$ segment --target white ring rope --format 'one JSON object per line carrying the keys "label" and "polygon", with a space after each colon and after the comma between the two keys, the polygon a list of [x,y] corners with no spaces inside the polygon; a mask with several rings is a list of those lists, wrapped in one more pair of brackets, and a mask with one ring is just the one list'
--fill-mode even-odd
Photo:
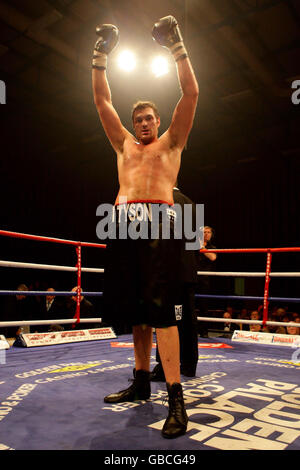
{"label": "white ring rope", "polygon": [[54,320],[46,320],[20,321],[18,322],[14,321],[0,322],[0,327],[18,327],[34,325],[46,325],[61,324],[59,325],[65,324],[86,323],[101,323],[103,319],[99,318],[80,318],[79,322],[74,318],[70,319]]}
{"label": "white ring rope", "polygon": [[[3,327],[15,326],[17,327],[34,325],[63,324],[73,324],[77,322],[77,320],[73,318],[74,319],[56,320],[49,320],[23,321],[15,322],[17,321],[0,322],[0,326]],[[224,318],[205,317],[197,317],[197,320],[201,321],[205,321],[223,323],[249,324],[258,324],[262,325],[264,322],[260,320],[233,319]],[[296,327],[300,327],[300,323],[290,322],[278,322],[269,321],[265,322],[265,326],[281,326]],[[80,318],[79,323],[101,323],[103,319],[99,318]]]}
{"label": "white ring rope", "polygon": [[[247,277],[265,277],[267,273],[263,272],[224,272],[202,271],[197,271],[198,276],[199,275],[212,276],[226,276]],[[300,277],[300,272],[272,272],[268,275],[271,277]]]}
{"label": "white ring rope", "polygon": [[[23,262],[5,261],[0,261],[0,267],[16,268],[37,269],[47,270],[68,271],[74,272],[78,271],[78,268],[69,266],[50,265],[46,264],[27,263]],[[83,272],[104,273],[104,269],[96,268],[81,268],[82,273]]]}
{"label": "white ring rope", "polygon": [[263,324],[267,326],[287,326],[300,327],[300,323],[290,322],[278,322],[268,321],[264,322],[260,320],[256,320],[236,319],[223,318],[209,317],[197,317],[197,320],[202,321],[217,322],[222,323],[226,323],[247,324],[258,324],[262,325]]}
{"label": "white ring rope", "polygon": [[[0,260],[0,267],[17,268],[36,269],[49,270],[66,271],[75,272],[78,270],[76,267],[55,265],[42,264],[8,261]],[[266,274],[263,272],[225,272],[203,271],[197,271],[197,275],[214,276],[219,276],[254,277],[265,277]],[[268,274],[272,277],[300,277],[300,272],[275,272]],[[98,273],[104,273],[104,268],[86,268],[82,267],[81,270],[83,272]]]}

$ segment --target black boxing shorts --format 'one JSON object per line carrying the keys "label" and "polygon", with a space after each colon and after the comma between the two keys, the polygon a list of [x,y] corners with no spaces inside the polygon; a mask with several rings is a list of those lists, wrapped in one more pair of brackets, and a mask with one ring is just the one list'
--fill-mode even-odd
{"label": "black boxing shorts", "polygon": [[[165,203],[159,203],[135,201],[122,206],[116,206],[112,216],[116,231],[116,237],[109,239],[107,244],[104,280],[104,321],[112,326],[125,325],[129,327],[136,325],[146,324],[154,328],[174,326],[182,315],[182,295],[183,289],[179,274],[181,263],[182,244],[183,240],[174,238],[174,226],[176,215],[170,206]],[[153,218],[154,213],[159,216]]]}

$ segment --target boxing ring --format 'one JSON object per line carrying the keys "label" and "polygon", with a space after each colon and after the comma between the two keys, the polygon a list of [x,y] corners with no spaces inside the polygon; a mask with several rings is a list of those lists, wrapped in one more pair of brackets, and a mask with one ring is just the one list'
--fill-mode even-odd
{"label": "boxing ring", "polygon": [[[181,376],[189,422],[186,435],[174,440],[162,439],[160,431],[167,414],[167,396],[165,383],[151,382],[151,399],[132,403],[104,404],[103,397],[113,391],[124,389],[131,378],[134,365],[132,335],[92,337],[83,340],[75,334],[84,330],[68,331],[74,340],[52,343],[20,343],[0,349],[0,450],[102,450],[105,463],[112,463],[120,451],[133,456],[135,451],[143,451],[146,458],[158,459],[160,454],[166,453],[190,459],[182,463],[193,463],[193,455],[200,464],[198,450],[300,450],[300,337],[293,342],[262,342],[255,333],[247,337],[217,338],[198,338],[199,357],[196,378]],[[77,260],[76,267],[0,261],[0,267],[59,270],[75,273],[77,280],[77,301],[75,318],[56,321],[60,324],[100,323],[100,318],[80,319],[80,296],[102,296],[102,292],[81,292],[82,273],[103,274],[103,269],[82,267],[81,249],[86,248],[105,249],[105,245],[88,243],[0,231],[0,235],[37,241],[70,245],[76,250]],[[249,298],[263,302],[263,320],[226,319],[227,322],[269,325],[284,324],[283,322],[269,322],[267,318],[268,306],[270,301],[300,303],[300,298],[269,297],[269,284],[272,277],[299,277],[300,273],[271,273],[272,253],[297,252],[300,248],[279,248],[251,250],[202,250],[211,252],[226,253],[241,251],[245,253],[260,252],[267,255],[266,272],[247,273],[221,272],[198,272],[199,275],[224,276],[256,276],[266,278],[263,296]],[[0,322],[0,327],[47,324],[53,324],[54,320]],[[0,295],[49,295],[49,291],[11,291],[1,290]],[[223,318],[199,317],[199,321],[225,322]],[[74,292],[57,291],[50,293],[56,296],[74,296]],[[150,365],[155,366],[155,334]],[[25,336],[54,335],[59,333],[38,333]],[[220,298],[234,300],[240,296],[220,296]],[[195,294],[200,298],[216,296]]]}

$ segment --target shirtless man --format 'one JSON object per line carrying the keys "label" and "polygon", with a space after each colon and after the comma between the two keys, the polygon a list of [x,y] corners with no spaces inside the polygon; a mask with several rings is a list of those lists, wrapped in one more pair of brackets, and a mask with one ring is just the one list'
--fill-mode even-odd
{"label": "shirtless man", "polygon": [[[182,152],[192,127],[198,96],[198,85],[175,18],[169,16],[159,20],[154,26],[152,32],[153,38],[161,45],[168,48],[175,58],[181,89],[181,97],[175,108],[169,128],[162,136],[158,136],[160,117],[155,105],[150,102],[140,102],[134,107],[132,117],[135,137],[123,126],[112,103],[110,90],[106,74],[107,56],[118,42],[118,29],[112,25],[103,25],[97,28],[98,40],[95,46],[93,61],[93,82],[94,100],[102,125],[109,140],[117,155],[118,174],[120,187],[116,200],[116,205],[121,200],[133,201],[164,202],[170,205],[174,204],[173,197],[173,189],[180,167]],[[151,393],[150,388],[150,355],[152,347],[152,327],[156,328],[157,342],[166,379],[169,398],[169,413],[161,434],[167,438],[178,437],[186,432],[188,418],[185,410],[180,379],[179,341],[176,323],[167,318],[154,321],[150,317],[149,321],[133,322],[133,335],[135,355],[135,378],[131,388],[106,396],[104,402],[115,403],[149,398]],[[150,257],[145,264],[145,269],[151,261]],[[136,255],[132,251],[132,256],[128,262]],[[165,254],[165,247],[161,253]],[[149,283],[153,282],[150,276]]]}

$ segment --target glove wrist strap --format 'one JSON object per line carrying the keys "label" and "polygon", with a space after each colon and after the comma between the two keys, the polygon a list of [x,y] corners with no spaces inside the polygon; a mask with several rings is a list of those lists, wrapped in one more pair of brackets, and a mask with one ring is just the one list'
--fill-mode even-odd
{"label": "glove wrist strap", "polygon": [[188,55],[183,42],[182,41],[178,42],[169,48],[171,53],[172,53],[175,60],[176,61],[186,58]]}
{"label": "glove wrist strap", "polygon": [[101,53],[96,50],[94,50],[92,65],[92,69],[93,68],[100,70],[105,70],[107,67],[107,54]]}

